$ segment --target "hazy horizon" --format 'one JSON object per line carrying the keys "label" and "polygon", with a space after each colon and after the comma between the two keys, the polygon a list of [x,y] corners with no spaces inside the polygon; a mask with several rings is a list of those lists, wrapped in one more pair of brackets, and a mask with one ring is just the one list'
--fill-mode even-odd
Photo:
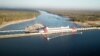
{"label": "hazy horizon", "polygon": [[9,0],[0,0],[0,8],[30,8],[28,9],[36,8],[43,8],[50,9],[48,8],[55,9],[69,9],[82,10],[100,10],[100,6],[99,3],[100,5],[100,0],[11,0],[13,1]]}

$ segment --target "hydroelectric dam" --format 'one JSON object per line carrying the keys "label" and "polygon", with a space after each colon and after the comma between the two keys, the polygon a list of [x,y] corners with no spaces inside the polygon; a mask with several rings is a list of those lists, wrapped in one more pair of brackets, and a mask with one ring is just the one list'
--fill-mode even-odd
{"label": "hydroelectric dam", "polygon": [[[71,22],[69,18],[60,16],[53,14],[43,11],[39,11],[40,13],[41,14],[37,17],[35,18],[37,19],[26,22],[15,24],[10,25],[5,27],[2,29],[0,29],[0,38],[13,38],[17,37],[15,38],[28,36],[39,35],[43,35],[48,34],[46,35],[55,34],[53,33],[60,35],[58,33],[62,34],[65,33],[67,33],[64,35],[68,35],[70,33],[74,33],[72,32],[76,30],[76,33],[80,31],[84,33],[83,31],[90,30],[100,30],[100,28],[98,27],[89,27],[87,28],[79,27],[79,25],[77,25],[72,22]],[[23,29],[26,27],[34,24],[36,23],[40,23],[44,25],[48,26],[48,32],[44,33],[45,32],[40,33],[42,32],[32,33],[24,33],[28,31]],[[68,26],[71,28],[61,28],[62,25],[64,27]],[[16,33],[15,35],[15,32],[22,32],[20,33]],[[76,27],[74,30],[73,27]],[[60,27],[59,28],[59,29],[56,28]]]}
{"label": "hydroelectric dam", "polygon": [[[68,28],[67,29],[62,29],[62,30],[55,31],[55,29],[54,28],[51,28],[49,29],[49,32],[46,33],[40,33],[39,31],[38,33],[21,33],[21,34],[7,34],[7,35],[0,35],[0,38],[15,38],[16,36],[18,39],[19,37],[24,37],[24,36],[42,35],[42,34],[48,34],[49,35],[49,34],[60,33],[61,32],[63,33],[64,32],[68,33],[68,32],[71,32],[71,31],[68,31],[70,28],[69,29]],[[86,30],[100,30],[100,28],[97,27],[89,27],[89,28],[76,28],[77,31],[77,33],[78,31],[86,31]],[[0,33],[6,33],[6,32],[9,33],[9,32],[26,32],[27,30],[7,30],[7,31],[0,31]],[[51,31],[50,29],[52,29]],[[53,32],[52,30],[54,30]]]}

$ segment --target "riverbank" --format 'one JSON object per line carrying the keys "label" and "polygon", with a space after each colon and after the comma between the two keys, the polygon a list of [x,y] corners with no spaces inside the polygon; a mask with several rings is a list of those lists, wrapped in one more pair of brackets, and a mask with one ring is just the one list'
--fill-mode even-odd
{"label": "riverbank", "polygon": [[0,29],[10,25],[20,23],[33,20],[36,19],[35,16],[34,18],[26,19],[14,21],[8,22],[4,22],[1,26],[0,24]]}
{"label": "riverbank", "polygon": [[100,21],[87,21],[85,22],[73,21],[74,23],[84,27],[100,27]]}

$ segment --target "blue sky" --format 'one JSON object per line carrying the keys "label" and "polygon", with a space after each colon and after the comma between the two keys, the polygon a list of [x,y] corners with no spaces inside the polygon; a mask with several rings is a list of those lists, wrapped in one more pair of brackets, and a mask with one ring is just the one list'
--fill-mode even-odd
{"label": "blue sky", "polygon": [[0,7],[14,8],[68,8],[71,9],[69,8],[74,9],[87,9],[100,10],[100,0],[0,0]]}

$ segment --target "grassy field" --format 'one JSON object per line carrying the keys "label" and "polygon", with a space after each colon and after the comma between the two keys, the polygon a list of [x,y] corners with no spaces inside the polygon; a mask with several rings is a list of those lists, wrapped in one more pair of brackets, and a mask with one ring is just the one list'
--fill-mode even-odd
{"label": "grassy field", "polygon": [[1,25],[6,22],[8,22],[20,20],[28,19],[36,17],[38,14],[39,16],[39,13],[35,11],[14,11],[4,10],[0,10],[0,25]]}

